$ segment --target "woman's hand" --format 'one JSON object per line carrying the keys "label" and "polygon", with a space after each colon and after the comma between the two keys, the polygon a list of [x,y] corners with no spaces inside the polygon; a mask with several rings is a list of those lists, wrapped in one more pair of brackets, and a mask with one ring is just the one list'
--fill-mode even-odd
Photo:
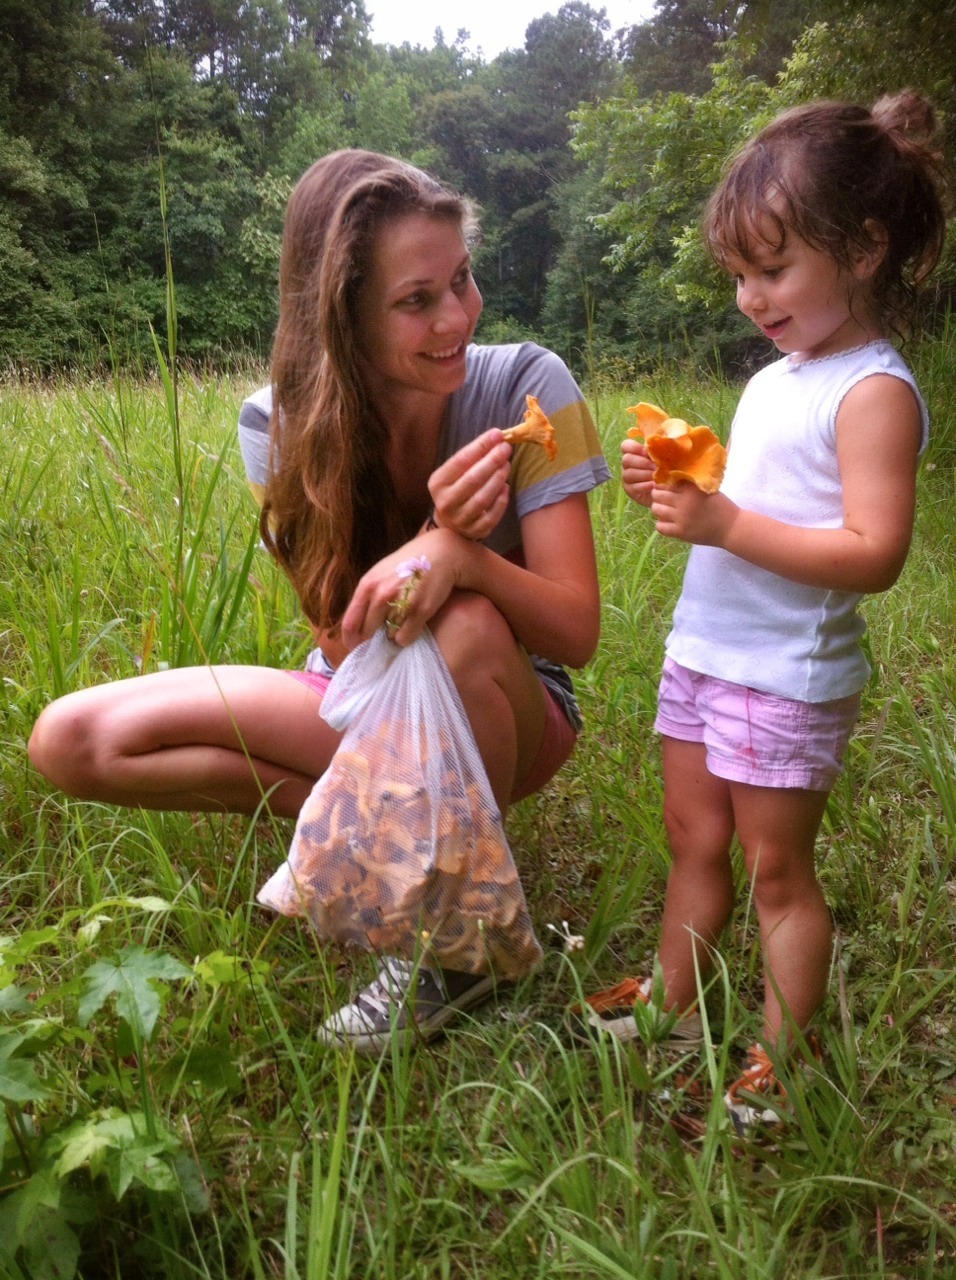
{"label": "woman's hand", "polygon": [[512,446],[504,441],[499,429],[491,429],[467,444],[435,470],[429,479],[428,486],[434,508],[434,517],[439,527],[449,529],[473,540],[481,540],[489,536],[504,514],[509,500],[508,483]]}
{"label": "woman's hand", "polygon": [[460,572],[460,551],[464,545],[458,535],[444,529],[438,529],[418,536],[374,565],[360,580],[342,619],[341,632],[343,643],[349,651],[372,636],[377,629],[387,623],[398,623],[389,627],[391,639],[403,646],[411,643],[443,605],[457,585]]}
{"label": "woman's hand", "polygon": [[627,496],[640,505],[650,508],[651,505],[655,465],[648,455],[644,444],[636,439],[628,438],[621,442],[622,466],[622,485]]}

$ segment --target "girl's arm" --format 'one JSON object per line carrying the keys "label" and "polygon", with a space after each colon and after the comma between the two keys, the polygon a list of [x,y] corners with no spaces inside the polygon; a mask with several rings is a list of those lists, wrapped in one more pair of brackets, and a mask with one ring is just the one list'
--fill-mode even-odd
{"label": "girl's arm", "polygon": [[910,387],[899,378],[880,374],[862,379],[846,396],[837,415],[837,451],[843,489],[843,525],[837,529],[799,527],[743,509],[720,492],[707,497],[690,484],[654,488],[651,509],[660,533],[696,544],[717,546],[767,570],[804,585],[851,592],[874,593],[890,588],[901,572],[911,541],[915,504],[915,483],[921,434],[920,408]]}

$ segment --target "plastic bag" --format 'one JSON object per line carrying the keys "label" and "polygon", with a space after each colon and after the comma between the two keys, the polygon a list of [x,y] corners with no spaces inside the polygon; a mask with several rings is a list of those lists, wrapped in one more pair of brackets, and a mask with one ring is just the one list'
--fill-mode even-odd
{"label": "plastic bag", "polygon": [[335,675],[324,697],[321,713],[333,728],[345,731],[338,750],[300,811],[287,861],[260,891],[259,901],[289,916],[308,916],[320,938],[410,959],[425,956],[446,969],[515,979],[529,972],[543,955],[531,923],[524,893],[469,721],[437,643],[427,628],[413,644],[399,649],[381,631],[350,654]]}

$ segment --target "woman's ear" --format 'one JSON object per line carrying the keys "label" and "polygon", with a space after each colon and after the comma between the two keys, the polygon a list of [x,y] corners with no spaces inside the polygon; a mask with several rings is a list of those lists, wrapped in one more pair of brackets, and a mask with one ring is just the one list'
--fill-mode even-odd
{"label": "woman's ear", "polygon": [[867,239],[853,248],[853,274],[860,281],[866,280],[873,276],[884,260],[888,247],[888,234],[883,224],[872,218],[864,220],[863,229]]}

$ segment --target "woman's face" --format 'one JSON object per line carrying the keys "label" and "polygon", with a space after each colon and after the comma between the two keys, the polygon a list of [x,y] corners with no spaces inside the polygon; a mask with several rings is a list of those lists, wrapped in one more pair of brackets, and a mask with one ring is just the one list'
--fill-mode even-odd
{"label": "woman's face", "polygon": [[368,272],[358,294],[356,336],[372,398],[385,399],[414,391],[446,397],[461,386],[465,377],[465,354],[482,308],[482,301],[471,273],[471,255],[455,221],[413,212],[383,225],[374,243]]}

